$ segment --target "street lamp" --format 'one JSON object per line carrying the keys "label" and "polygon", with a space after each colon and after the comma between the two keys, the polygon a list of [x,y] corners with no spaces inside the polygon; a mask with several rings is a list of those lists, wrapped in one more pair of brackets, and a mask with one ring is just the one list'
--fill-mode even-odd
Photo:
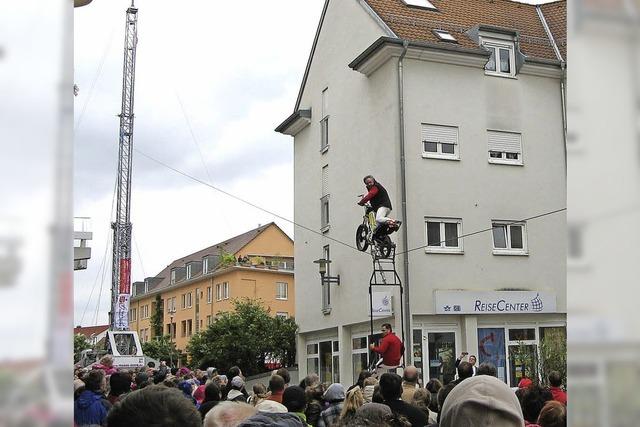
{"label": "street lamp", "polygon": [[335,276],[331,276],[327,275],[327,268],[329,263],[330,265],[331,260],[321,258],[312,262],[319,264],[319,273],[321,277],[321,283],[322,285],[334,283],[337,285],[340,285],[340,275]]}

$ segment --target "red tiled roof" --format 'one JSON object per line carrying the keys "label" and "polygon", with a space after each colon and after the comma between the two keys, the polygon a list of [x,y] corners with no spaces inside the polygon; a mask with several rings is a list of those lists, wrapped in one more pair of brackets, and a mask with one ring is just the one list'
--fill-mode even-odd
{"label": "red tiled roof", "polygon": [[[498,27],[518,31],[521,51],[527,56],[549,60],[557,60],[554,50],[537,13],[536,6],[507,0],[431,0],[437,11],[408,6],[401,0],[365,0],[376,13],[398,37],[412,41],[435,43],[448,43],[440,41],[433,33],[433,29],[447,30],[457,39],[460,46],[468,48],[478,48],[477,43],[464,33],[479,25]],[[561,0],[547,6],[543,11],[553,34],[566,45],[566,0]]]}
{"label": "red tiled roof", "polygon": [[109,325],[98,325],[100,326],[80,327],[74,327],[74,335],[81,334],[89,338],[98,335],[103,332],[109,329]]}
{"label": "red tiled roof", "polygon": [[563,60],[567,61],[567,14],[566,1],[559,1],[541,5],[542,12],[562,56]]}

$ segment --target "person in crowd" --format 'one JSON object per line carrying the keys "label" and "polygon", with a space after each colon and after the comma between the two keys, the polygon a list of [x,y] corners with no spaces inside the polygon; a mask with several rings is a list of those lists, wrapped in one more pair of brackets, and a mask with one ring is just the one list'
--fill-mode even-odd
{"label": "person in crowd", "polygon": [[529,378],[525,376],[518,382],[518,388],[521,389],[526,389],[532,386],[533,385],[533,381]]}
{"label": "person in crowd", "polygon": [[218,375],[218,373],[217,368],[213,367],[208,367],[206,371],[207,377],[209,380],[213,380],[214,377]]}
{"label": "person in crowd", "polygon": [[426,415],[430,424],[437,423],[437,413],[433,412],[429,409],[429,406],[431,398],[431,394],[425,387],[416,389],[410,402],[407,402],[417,407]]}
{"label": "person in crowd", "polygon": [[553,397],[553,399],[565,405],[567,404],[567,393],[561,388],[562,384],[562,379],[560,373],[557,371],[551,371],[548,376],[550,387],[550,391]]}
{"label": "person in crowd", "polygon": [[526,426],[535,424],[536,423],[541,410],[547,401],[554,400],[551,392],[538,385],[532,385],[525,389],[522,395],[521,405],[522,413],[523,413]]}
{"label": "person in crowd", "polygon": [[489,362],[483,362],[477,369],[475,375],[487,375],[495,377],[497,377],[497,371],[496,367],[493,363]]}
{"label": "person in crowd", "polygon": [[178,368],[174,366],[170,368],[170,372],[172,376],[177,376],[178,370]]}
{"label": "person in crowd", "polygon": [[172,376],[173,377],[165,379],[162,383],[162,385],[168,388],[176,388],[178,387],[177,380],[176,378]]}
{"label": "person in crowd", "polygon": [[320,384],[320,379],[318,375],[314,373],[307,375],[300,383],[300,387],[301,387],[306,390],[307,387],[313,386],[317,384]]}
{"label": "person in crowd", "polygon": [[379,383],[374,386],[374,389],[372,397],[372,403],[385,403],[384,398],[381,393]]}
{"label": "person in crowd", "polygon": [[78,398],[81,393],[85,390],[85,383],[80,379],[74,379],[73,383],[74,389],[74,402]]}
{"label": "person in crowd", "polygon": [[344,405],[345,393],[344,387],[339,383],[332,383],[327,389],[323,395],[323,399],[329,406],[321,412],[319,417],[317,427],[333,427],[338,421]]}
{"label": "person in crowd", "polygon": [[104,371],[105,375],[110,375],[118,371],[117,370],[117,369],[113,367],[113,357],[110,355],[104,355],[100,360],[98,364],[93,365],[93,370],[99,369]]}
{"label": "person in crowd", "polygon": [[442,413],[442,409],[449,393],[459,384],[453,381],[446,385],[441,388],[438,393],[437,398],[438,406],[439,410],[437,420],[438,425],[441,419]]}
{"label": "person in crowd", "polygon": [[204,399],[198,408],[200,414],[203,421],[208,412],[219,403],[221,399],[221,395],[220,390],[218,386],[215,382],[209,382],[205,387],[205,394]]}
{"label": "person in crowd", "polygon": [[369,403],[364,405],[363,405],[356,410],[356,416],[369,422],[371,426],[379,426],[384,424],[388,418],[392,416],[392,412],[389,406],[379,403]]}
{"label": "person in crowd", "polygon": [[131,374],[124,372],[116,372],[111,375],[109,379],[110,389],[109,394],[107,398],[112,405],[116,403],[119,399],[121,395],[131,392],[131,385],[132,381]]}
{"label": "person in crowd", "polygon": [[463,362],[465,361],[461,362],[457,365],[457,375],[458,377],[456,381],[458,384],[468,378],[471,378],[474,374],[474,367],[468,362]]}
{"label": "person in crowd", "polygon": [[438,400],[437,396],[439,391],[443,386],[441,382],[437,378],[433,378],[426,383],[425,388],[430,392],[431,396],[429,408],[432,412],[439,413]]}
{"label": "person in crowd", "polygon": [[355,384],[354,384],[347,389],[347,393],[352,389],[356,387],[357,385],[362,391],[364,388],[364,380],[372,376],[371,372],[367,370],[361,370],[359,374],[358,379]]}
{"label": "person in crowd", "polygon": [[323,385],[319,381],[319,376],[317,381],[306,387],[305,392],[307,405],[305,411],[307,422],[313,426],[317,426],[320,414],[324,408],[323,396],[325,389]]}
{"label": "person in crowd", "polygon": [[257,410],[249,404],[240,402],[222,401],[206,414],[203,425],[205,427],[227,427],[236,426],[246,419],[256,414]]}
{"label": "person in crowd", "polygon": [[403,348],[404,347],[400,339],[393,333],[391,325],[388,323],[384,323],[381,327],[382,338],[378,346],[372,343],[369,347],[373,351],[381,355],[382,355],[383,361],[379,368],[378,368],[380,372],[385,372],[391,369],[394,369],[400,365],[400,359],[402,358]]}
{"label": "person in crowd", "polygon": [[302,421],[305,426],[312,427],[307,423],[307,419],[305,413],[306,405],[306,401],[305,390],[298,386],[290,386],[284,390],[282,403],[286,407],[288,412],[296,415]]}
{"label": "person in crowd", "polygon": [[112,406],[104,396],[104,391],[106,387],[106,379],[104,371],[96,368],[83,377],[85,385],[74,403],[74,422],[77,427],[103,425]]}
{"label": "person in crowd", "polygon": [[364,380],[363,385],[363,396],[366,404],[367,403],[371,403],[376,385],[378,385],[378,379],[372,376],[370,376]]}
{"label": "person in crowd", "polygon": [[346,395],[340,417],[341,424],[348,425],[355,416],[356,410],[364,404],[364,397],[361,389],[358,385],[347,392]]}
{"label": "person in crowd", "polygon": [[107,418],[107,427],[154,427],[158,426],[169,427],[199,427],[203,424],[200,416],[194,405],[184,398],[179,390],[158,385],[151,385],[143,389],[132,392],[123,397],[114,405]]}
{"label": "person in crowd", "polygon": [[195,389],[192,395],[196,401],[198,406],[199,405],[203,402],[203,401],[205,397],[205,391],[206,385],[211,381],[208,381],[206,375],[203,375],[200,384]]}
{"label": "person in crowd", "polygon": [[151,382],[146,372],[138,372],[135,376],[135,389],[137,390],[142,389],[146,387],[151,384]]}
{"label": "person in crowd", "polygon": [[567,409],[565,405],[556,400],[546,402],[537,419],[537,424],[541,427],[567,427]]}
{"label": "person in crowd", "polygon": [[[232,366],[227,373],[227,377],[229,381],[223,394],[224,400],[226,400],[229,393],[232,389],[231,381],[237,376],[244,378],[241,369],[237,366]],[[246,402],[249,396],[243,385],[242,389],[239,391],[244,395],[245,399],[244,401]]]}
{"label": "person in crowd", "polygon": [[402,379],[399,375],[392,373],[384,373],[380,378],[379,383],[381,393],[384,399],[384,403],[389,406],[394,413],[404,416],[407,418],[413,427],[423,427],[427,425],[428,419],[426,415],[418,408],[406,402],[401,399],[402,393]]}
{"label": "person in crowd", "polygon": [[[476,369],[477,371],[476,365],[477,359],[475,355],[471,355],[470,354],[468,363],[471,365],[472,373],[471,377],[472,376],[476,375]],[[466,358],[468,354],[468,352],[462,352],[462,353],[456,360],[454,364],[455,367],[457,368],[464,358]]]}
{"label": "person in crowd", "polygon": [[226,375],[218,375],[213,378],[213,381],[215,381],[219,388],[221,392],[221,396],[223,397],[223,400],[226,399],[226,389],[228,381],[228,379]]}
{"label": "person in crowd", "polygon": [[524,425],[522,412],[518,401],[512,390],[502,381],[492,376],[482,375],[467,379],[462,384],[455,386],[447,396],[442,409],[439,427],[462,427],[485,426],[520,427]]}
{"label": "person in crowd", "polygon": [[285,387],[284,379],[280,375],[274,374],[276,375],[272,375],[269,381],[269,389],[271,393],[266,399],[278,402],[278,403],[282,403],[282,397]]}
{"label": "person in crowd", "polygon": [[305,425],[297,415],[293,413],[276,413],[258,412],[258,413],[247,418],[237,425],[239,427],[305,427]]}
{"label": "person in crowd", "polygon": [[195,405],[196,407],[197,403],[195,399],[192,395],[194,388],[193,389],[193,384],[187,380],[183,380],[178,383],[178,387],[182,392],[185,398],[186,398]]}
{"label": "person in crowd", "polygon": [[290,375],[289,371],[286,368],[282,367],[275,371],[275,374],[279,375],[283,378],[285,385],[285,389],[289,386],[290,382]]}
{"label": "person in crowd", "polygon": [[253,394],[249,397],[248,403],[255,407],[257,405],[268,397],[267,389],[265,385],[261,383],[255,383],[252,388]]}
{"label": "person in crowd", "polygon": [[402,400],[408,403],[411,403],[413,399],[413,395],[419,387],[419,374],[417,369],[414,365],[410,365],[404,368],[402,385],[403,391],[401,396]]}
{"label": "person in crowd", "polygon": [[237,402],[242,402],[246,403],[247,399],[242,392],[245,384],[243,379],[239,376],[235,376],[232,380],[230,384],[231,384],[231,388],[227,395],[227,400]]}

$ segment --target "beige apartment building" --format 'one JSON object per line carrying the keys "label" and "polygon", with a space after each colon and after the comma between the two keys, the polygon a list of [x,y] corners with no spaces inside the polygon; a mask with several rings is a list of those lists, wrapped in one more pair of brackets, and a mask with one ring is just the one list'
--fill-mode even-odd
{"label": "beige apartment building", "polygon": [[151,321],[159,297],[163,315],[163,334],[170,335],[179,350],[184,351],[192,335],[204,329],[213,322],[218,313],[233,310],[232,300],[240,298],[260,299],[274,316],[291,317],[295,315],[295,297],[293,243],[291,238],[273,222],[173,261],[156,276],[133,283],[129,317],[130,329],[138,332],[141,342],[148,342],[153,336]]}

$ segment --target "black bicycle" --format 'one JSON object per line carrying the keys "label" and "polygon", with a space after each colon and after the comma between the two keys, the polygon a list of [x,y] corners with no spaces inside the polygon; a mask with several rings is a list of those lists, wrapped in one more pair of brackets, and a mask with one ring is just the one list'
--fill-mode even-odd
{"label": "black bicycle", "polygon": [[392,249],[395,244],[391,241],[389,234],[394,231],[386,224],[380,224],[376,230],[377,225],[375,215],[375,211],[368,202],[364,206],[365,212],[363,216],[363,222],[358,227],[356,231],[356,246],[359,250],[365,252],[371,246],[372,256],[379,258],[387,258],[390,256]]}

